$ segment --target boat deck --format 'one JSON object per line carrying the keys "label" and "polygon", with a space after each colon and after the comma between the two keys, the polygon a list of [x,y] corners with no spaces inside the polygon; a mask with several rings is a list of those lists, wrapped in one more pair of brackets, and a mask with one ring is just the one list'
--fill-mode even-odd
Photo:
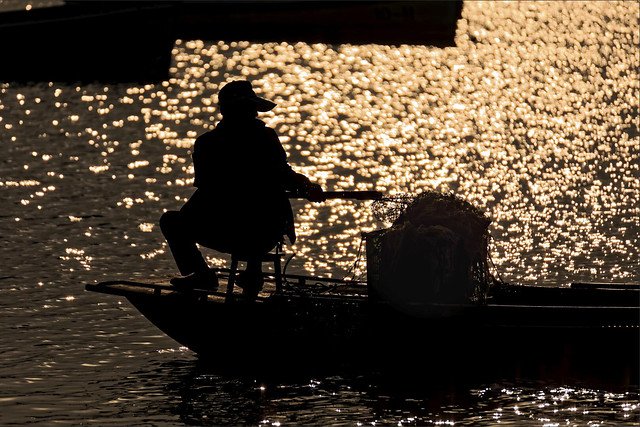
{"label": "boat deck", "polygon": [[[434,303],[418,304],[427,308],[421,317],[436,318],[476,318],[496,326],[563,328],[593,327],[602,328],[640,328],[640,312],[639,287],[632,285],[605,286],[578,284],[571,287],[555,287],[500,285],[494,288],[486,305]],[[286,305],[307,309],[309,303],[318,309],[317,315],[327,316],[319,308],[331,306],[331,310],[337,310],[341,306],[353,306],[364,312],[372,309],[390,312],[397,309],[392,303],[368,300],[365,283],[337,279],[290,275],[284,276],[284,292],[276,294],[272,275],[265,274],[265,286],[256,300],[247,301],[237,292],[230,298],[224,293],[228,270],[220,270],[219,275],[222,284],[219,290],[196,289],[190,290],[178,290],[169,283],[170,277],[157,277],[132,281],[125,280],[109,281],[86,285],[86,290],[126,297],[136,305],[144,304],[148,305],[170,300],[173,304],[226,305],[233,303],[236,307],[240,303],[248,307],[266,304],[270,308]]]}
{"label": "boat deck", "polygon": [[[275,286],[268,276],[263,290],[256,301],[245,301],[238,292],[230,299],[224,292],[200,289],[185,291],[173,288],[167,276],[130,281],[118,280],[85,285],[87,290],[124,297],[155,325],[175,340],[201,355],[218,354],[220,348],[232,346],[237,352],[249,354],[259,348],[302,350],[302,354],[312,354],[320,349],[345,348],[379,350],[382,342],[387,350],[425,339],[452,348],[468,345],[482,348],[490,338],[495,354],[510,354],[515,347],[525,354],[540,350],[540,342],[547,351],[558,352],[568,344],[586,347],[579,354],[593,351],[593,342],[603,349],[618,348],[631,356],[639,353],[640,307],[637,287],[611,289],[570,287],[554,288],[515,286],[497,287],[486,305],[460,304],[417,304],[423,315],[415,316],[388,302],[369,300],[364,283],[306,277],[287,276],[283,292],[274,294]],[[220,275],[223,291],[227,272],[221,271]]]}
{"label": "boat deck", "polygon": [[[108,281],[86,285],[87,290],[101,293],[124,296],[152,296],[161,297],[181,295],[204,302],[222,303],[227,300],[225,291],[229,273],[229,269],[217,269],[220,285],[217,290],[205,289],[194,289],[189,291],[177,290],[170,282],[171,276],[161,276],[131,280],[122,280]],[[296,295],[303,295],[329,298],[334,297],[363,299],[367,298],[367,287],[366,283],[355,281],[331,278],[323,278],[300,275],[283,275],[284,293],[289,296]],[[275,293],[275,277],[269,273],[264,273],[265,285],[255,302],[262,303]],[[240,289],[236,286],[234,294],[235,299],[241,299]]]}

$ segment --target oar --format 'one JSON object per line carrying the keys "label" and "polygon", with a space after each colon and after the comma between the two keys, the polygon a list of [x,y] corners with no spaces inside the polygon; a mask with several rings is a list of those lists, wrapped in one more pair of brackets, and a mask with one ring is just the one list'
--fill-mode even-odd
{"label": "oar", "polygon": [[[342,199],[365,200],[376,200],[382,198],[382,192],[378,191],[325,191],[321,194],[327,199]],[[288,195],[289,198],[305,198],[305,195],[295,192],[289,192]]]}

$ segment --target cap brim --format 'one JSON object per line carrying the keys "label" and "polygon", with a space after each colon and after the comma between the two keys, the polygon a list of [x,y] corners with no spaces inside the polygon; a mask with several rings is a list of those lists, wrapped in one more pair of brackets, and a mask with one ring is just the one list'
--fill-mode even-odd
{"label": "cap brim", "polygon": [[[263,98],[255,96],[239,96],[234,99],[230,99],[225,102],[225,104],[230,105],[237,103],[245,103],[249,102],[255,105],[258,111],[263,112],[269,111],[273,109],[277,104]],[[222,103],[219,98],[219,103],[222,104]]]}
{"label": "cap brim", "polygon": [[251,98],[251,101],[255,103],[257,106],[258,111],[263,112],[269,111],[276,107],[277,104],[274,103],[265,99],[258,97],[254,98]]}

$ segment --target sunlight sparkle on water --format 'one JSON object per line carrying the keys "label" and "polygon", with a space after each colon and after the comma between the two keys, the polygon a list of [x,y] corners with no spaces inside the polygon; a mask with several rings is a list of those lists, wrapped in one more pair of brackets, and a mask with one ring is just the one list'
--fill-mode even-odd
{"label": "sunlight sparkle on water", "polygon": [[[529,283],[558,283],[583,280],[637,280],[638,238],[640,228],[639,55],[638,2],[466,2],[455,46],[441,49],[424,46],[344,45],[191,41],[178,39],[173,49],[172,78],[160,84],[125,87],[43,85],[36,92],[3,84],[0,121],[12,150],[35,138],[43,142],[42,149],[17,172],[0,180],[0,188],[34,185],[34,191],[17,191],[25,217],[47,202],[32,203],[59,189],[55,177],[75,164],[92,172],[97,183],[122,189],[113,204],[138,216],[136,224],[154,223],[162,210],[175,209],[192,193],[193,173],[190,156],[195,137],[213,128],[220,117],[215,93],[230,79],[250,78],[258,93],[279,105],[261,117],[277,131],[295,169],[329,189],[377,189],[387,194],[416,193],[429,189],[454,192],[488,212],[492,220],[491,255],[504,280]],[[339,275],[353,264],[359,243],[356,235],[380,227],[364,202],[335,201],[321,205],[295,201],[299,240],[291,250],[298,254],[292,268],[323,275]],[[158,227],[154,247],[140,248],[140,254],[153,253],[163,247]],[[93,154],[79,156],[75,145],[89,145]],[[46,142],[64,135],[64,150]]]}

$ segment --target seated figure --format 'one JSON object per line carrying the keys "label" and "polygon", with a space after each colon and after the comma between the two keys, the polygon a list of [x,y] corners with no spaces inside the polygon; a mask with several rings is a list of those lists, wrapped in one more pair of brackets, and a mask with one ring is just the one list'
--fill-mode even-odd
{"label": "seated figure", "polygon": [[312,201],[325,200],[320,186],[311,182],[307,177],[293,171],[287,160],[286,154],[275,131],[257,118],[259,111],[270,111],[276,104],[257,96],[248,81],[233,81],[223,86],[218,95],[218,102],[223,118],[212,131],[206,132],[196,139],[193,154],[196,191],[179,211],[168,211],[161,216],[160,225],[182,276],[172,279],[171,283],[176,287],[217,289],[218,281],[215,271],[209,268],[196,244],[222,252],[238,255],[247,260],[247,268],[238,279],[238,285],[243,288],[245,294],[256,295],[263,285],[260,257],[281,242],[285,234],[291,242],[295,241],[294,219],[286,191],[299,192]]}

